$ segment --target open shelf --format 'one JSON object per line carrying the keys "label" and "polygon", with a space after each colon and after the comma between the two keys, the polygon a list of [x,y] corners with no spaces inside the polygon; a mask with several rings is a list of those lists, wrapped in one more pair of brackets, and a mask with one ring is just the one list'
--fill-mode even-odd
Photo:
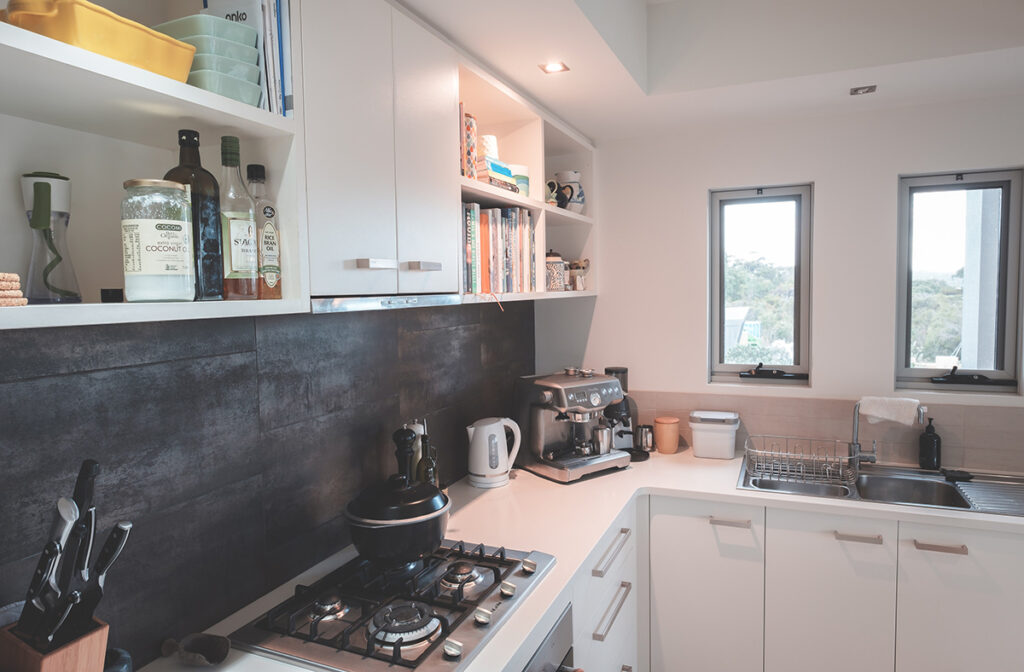
{"label": "open shelf", "polygon": [[[215,318],[306,312],[310,311],[306,231],[304,147],[300,109],[289,119],[0,21],[0,85],[5,93],[0,99],[0,163],[8,177],[9,199],[0,201],[0,271],[19,273],[25,288],[33,235],[27,224],[17,175],[36,170],[51,170],[70,177],[72,184],[68,245],[84,303],[68,305],[38,305],[0,308],[0,330],[9,329]],[[277,203],[284,271],[284,300],[99,304],[100,289],[123,287],[120,218],[124,179],[159,178],[178,162],[177,131],[184,127],[200,132],[203,165],[220,180],[219,138],[226,134],[240,137],[242,165],[259,162],[267,167],[269,197]],[[184,10],[169,1],[160,3],[123,3],[122,10],[143,12],[146,17],[131,16],[149,26]],[[301,59],[293,65],[297,101],[301,101]],[[294,30],[299,25],[298,4],[293,2]]]}
{"label": "open shelf", "polygon": [[594,219],[589,216],[577,213],[548,204],[544,204],[544,208],[545,216],[549,225],[573,224],[590,225],[594,225]]}
{"label": "open shelf", "polygon": [[581,291],[562,291],[514,293],[481,294],[463,294],[462,299],[462,304],[472,304],[516,301],[523,301],[546,300],[591,297],[597,296],[597,290],[585,290]]}
{"label": "open shelf", "polygon": [[13,307],[0,307],[0,328],[13,329],[60,326],[77,326],[82,325],[221,318],[275,314],[309,312],[310,308],[309,300],[264,300],[193,302],[36,305]]}
{"label": "open shelf", "polygon": [[166,147],[180,128],[194,128],[207,137],[231,134],[255,138],[280,138],[295,135],[297,122],[254,107],[5,23],[0,22],[0,89],[6,93],[0,98],[0,113],[149,146]]}
{"label": "open shelf", "polygon": [[461,177],[460,182],[463,202],[474,202],[486,207],[523,207],[536,212],[545,207],[541,202],[501,188],[473,179]]}

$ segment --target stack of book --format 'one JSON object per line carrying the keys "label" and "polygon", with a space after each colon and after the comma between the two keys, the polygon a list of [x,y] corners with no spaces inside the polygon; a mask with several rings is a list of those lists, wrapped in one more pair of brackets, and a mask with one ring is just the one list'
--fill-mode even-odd
{"label": "stack of book", "polygon": [[203,12],[247,25],[257,30],[259,55],[261,96],[260,108],[291,118],[294,113],[293,86],[291,56],[291,41],[290,0],[203,0]]}
{"label": "stack of book", "polygon": [[476,203],[463,203],[464,238],[465,254],[464,292],[474,294],[515,293],[543,291],[544,283],[537,280],[544,272],[544,259],[537,250],[545,250],[543,237],[531,212],[524,208],[484,208]]}
{"label": "stack of book", "polygon": [[510,191],[514,193],[519,193],[519,189],[512,172],[509,166],[503,162],[495,158],[488,156],[483,156],[477,159],[476,170],[478,180],[483,181],[487,183]]}

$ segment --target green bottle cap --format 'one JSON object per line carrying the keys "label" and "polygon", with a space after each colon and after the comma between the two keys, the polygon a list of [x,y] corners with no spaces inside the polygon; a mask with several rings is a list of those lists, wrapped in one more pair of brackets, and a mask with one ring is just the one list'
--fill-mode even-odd
{"label": "green bottle cap", "polygon": [[221,145],[222,165],[227,166],[240,166],[240,160],[239,138],[234,136],[222,136],[221,141]]}

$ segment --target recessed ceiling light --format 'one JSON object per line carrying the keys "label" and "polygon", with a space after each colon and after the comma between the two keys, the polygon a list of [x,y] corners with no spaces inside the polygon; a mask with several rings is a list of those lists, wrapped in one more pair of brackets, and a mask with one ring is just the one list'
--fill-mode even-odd
{"label": "recessed ceiling light", "polygon": [[867,85],[865,86],[854,87],[850,89],[850,95],[855,96],[868,94],[876,92],[877,86],[875,85]]}
{"label": "recessed ceiling light", "polygon": [[545,64],[540,64],[538,67],[547,74],[552,74],[562,72],[569,71],[569,67],[563,62],[550,62]]}

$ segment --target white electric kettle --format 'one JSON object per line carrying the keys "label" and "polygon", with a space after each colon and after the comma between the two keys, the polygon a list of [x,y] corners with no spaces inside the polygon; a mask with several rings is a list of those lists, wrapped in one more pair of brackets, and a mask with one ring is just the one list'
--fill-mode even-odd
{"label": "white electric kettle", "polygon": [[[509,480],[509,472],[518,452],[521,442],[521,433],[518,424],[511,419],[493,417],[478,420],[467,428],[470,443],[469,450],[469,469],[468,480],[474,486],[484,488],[500,487],[507,484]],[[514,434],[514,442],[509,452],[505,430],[506,426]]]}

